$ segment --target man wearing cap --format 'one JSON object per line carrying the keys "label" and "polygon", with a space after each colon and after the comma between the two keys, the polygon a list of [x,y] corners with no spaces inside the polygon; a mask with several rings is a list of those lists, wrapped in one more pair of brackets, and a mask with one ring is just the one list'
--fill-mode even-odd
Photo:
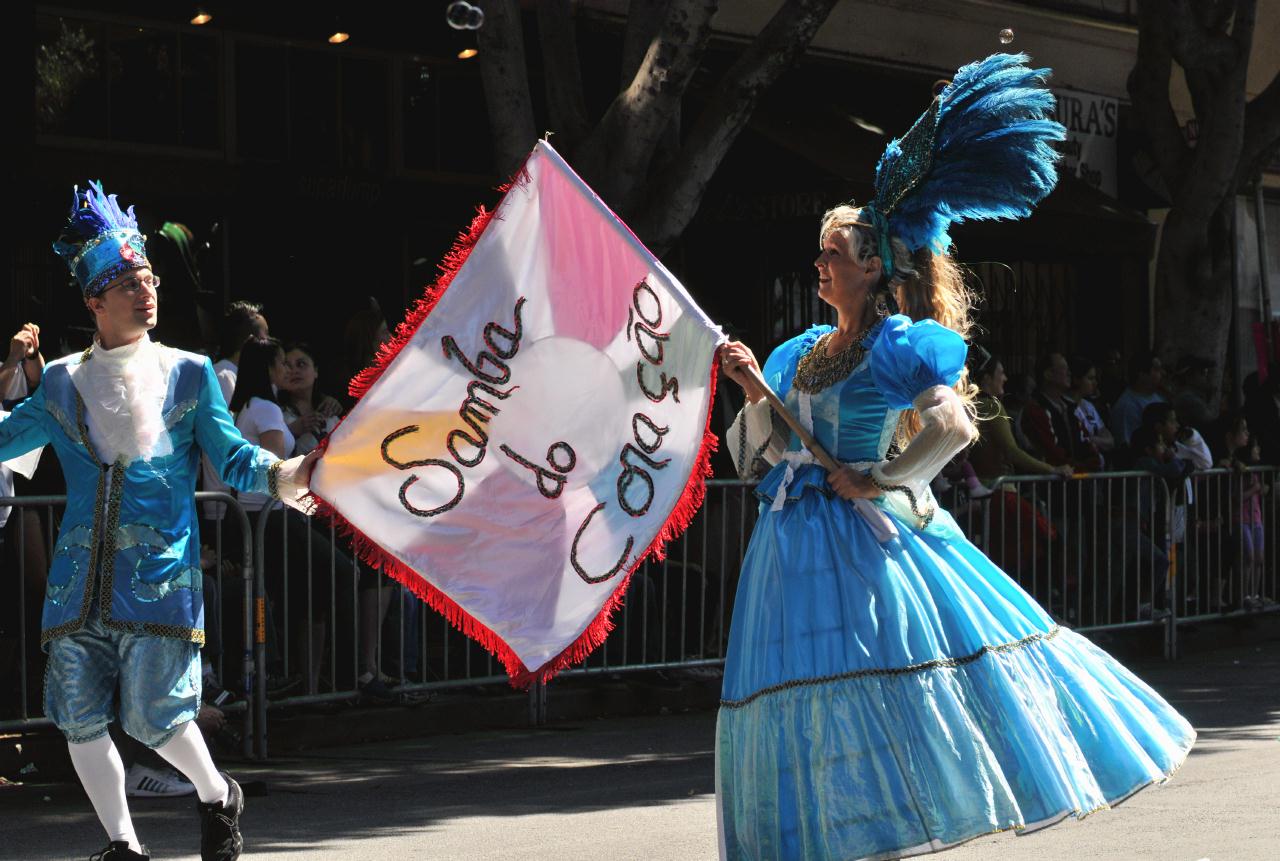
{"label": "man wearing cap", "polygon": [[201,857],[207,861],[235,861],[243,847],[238,822],[245,801],[237,782],[215,768],[194,719],[199,709],[204,612],[194,492],[201,451],[217,465],[225,482],[243,491],[268,492],[299,508],[313,460],[283,460],[245,441],[233,424],[208,358],[155,344],[147,335],[157,322],[157,287],[132,208],[125,211],[95,182],[87,190],[76,189],[70,217],[53,249],[66,261],[97,327],[93,343],[87,350],[47,364],[36,392],[0,423],[0,461],[52,444],[63,469],[68,490],[66,510],[49,570],[40,641],[48,654],[44,711],[67,738],[73,765],[109,838],[109,846],[92,856],[99,861],[133,861],[150,857],[134,831],[125,798],[125,776],[120,757],[106,730],[118,718],[124,731],[155,750],[196,785],[201,823]]}

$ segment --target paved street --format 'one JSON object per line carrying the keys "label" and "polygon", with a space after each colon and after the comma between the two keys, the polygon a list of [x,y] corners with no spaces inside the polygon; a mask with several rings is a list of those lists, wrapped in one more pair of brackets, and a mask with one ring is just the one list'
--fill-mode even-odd
{"label": "paved street", "polygon": [[[244,824],[249,846],[245,858],[308,859],[564,859],[709,859],[715,856],[712,735],[715,715],[702,713],[579,722],[537,731],[475,733],[323,750],[272,762],[271,768],[237,768],[241,780],[264,780],[267,794],[250,798]],[[1168,785],[1145,791],[1118,808],[1022,838],[1006,835],[984,838],[934,857],[940,861],[1098,859],[1250,861],[1280,857],[1280,637],[1268,642],[1198,654],[1174,664],[1152,661],[1132,665],[1187,714],[1202,734],[1191,759]],[[0,788],[0,859],[83,859],[103,844],[98,826],[77,786]],[[138,828],[158,859],[195,859],[196,823],[191,800],[135,801]]]}

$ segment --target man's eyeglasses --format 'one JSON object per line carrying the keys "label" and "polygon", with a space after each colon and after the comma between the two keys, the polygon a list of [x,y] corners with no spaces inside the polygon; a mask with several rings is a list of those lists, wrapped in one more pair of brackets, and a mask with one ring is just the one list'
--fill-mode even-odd
{"label": "man's eyeglasses", "polygon": [[125,293],[131,295],[136,295],[141,289],[146,288],[154,292],[159,290],[161,279],[153,275],[149,275],[141,278],[132,278],[107,289],[120,289]]}

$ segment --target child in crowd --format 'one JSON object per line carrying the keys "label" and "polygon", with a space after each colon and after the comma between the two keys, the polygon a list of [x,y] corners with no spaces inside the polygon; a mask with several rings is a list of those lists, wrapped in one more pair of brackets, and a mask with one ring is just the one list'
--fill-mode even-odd
{"label": "child in crowd", "polygon": [[[1260,609],[1275,603],[1269,598],[1262,595],[1262,587],[1265,546],[1262,500],[1270,491],[1270,486],[1264,482],[1260,474],[1242,473],[1243,486],[1241,507],[1239,511],[1238,522],[1242,546],[1243,602],[1245,609]],[[1238,468],[1261,464],[1261,445],[1255,439],[1251,444],[1238,448],[1234,454]]]}

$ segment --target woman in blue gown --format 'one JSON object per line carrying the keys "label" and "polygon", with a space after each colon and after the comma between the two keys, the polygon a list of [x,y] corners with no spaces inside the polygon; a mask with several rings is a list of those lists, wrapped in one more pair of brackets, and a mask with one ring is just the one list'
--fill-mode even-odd
{"label": "woman in blue gown", "polygon": [[951,256],[904,243],[870,207],[839,207],[826,214],[820,231],[819,296],[837,310],[837,326],[816,326],[776,348],[763,367],[763,380],[843,468],[829,474],[773,414],[748,367],[758,368],[749,349],[734,341],[722,353],[726,375],[743,387],[748,402],[726,436],[743,476],[760,476],[761,513],[744,560],[733,615],[717,731],[716,760],[721,856],[730,859],[888,859],[937,851],[980,835],[1010,829],[1024,832],[1107,807],[1175,771],[1196,738],[1192,727],[1154,691],[1088,640],[1058,625],[1019,587],[968,541],[928,492],[929,480],[976,435],[969,412],[973,392],[963,374],[971,300]]}

